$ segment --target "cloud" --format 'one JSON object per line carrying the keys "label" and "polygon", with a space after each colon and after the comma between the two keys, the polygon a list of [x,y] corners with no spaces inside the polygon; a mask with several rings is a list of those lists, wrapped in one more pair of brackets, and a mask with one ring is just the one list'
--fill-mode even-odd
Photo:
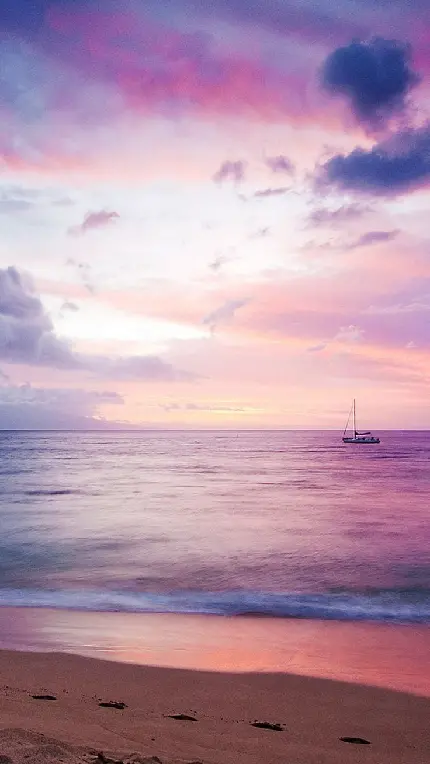
{"label": "cloud", "polygon": [[231,161],[227,160],[222,163],[220,167],[213,176],[213,181],[216,183],[220,183],[226,180],[231,180],[238,184],[243,181],[245,177],[245,173],[246,163],[240,160],[236,161]]}
{"label": "cloud", "polygon": [[58,190],[46,188],[42,189],[28,187],[17,185],[5,184],[0,186],[0,214],[9,214],[27,212],[36,208],[41,205],[64,206],[69,206],[73,203],[71,199],[61,194]]}
{"label": "cloud", "polygon": [[285,195],[290,189],[286,187],[281,187],[277,188],[268,188],[256,191],[253,195],[257,198],[266,198],[278,196]]}
{"label": "cloud", "polygon": [[292,279],[279,276],[278,281],[263,282],[251,293],[252,303],[247,310],[246,321],[235,327],[236,331],[257,335],[264,341],[273,336],[298,342],[306,348],[325,344],[333,352],[343,343],[359,346],[362,353],[381,354],[392,349],[401,350],[412,338],[423,350],[430,347],[430,279],[428,275],[428,253],[423,250],[421,259],[417,249],[411,259],[411,247],[398,243],[387,258],[358,257],[345,264],[328,278],[324,272]]}
{"label": "cloud", "polygon": [[66,388],[61,389],[35,387],[29,384],[13,385],[8,382],[0,384],[0,429],[97,429],[116,426],[116,422],[108,422],[100,418],[99,413],[100,407],[104,405],[122,405],[124,401],[121,395],[112,391],[101,391]]}
{"label": "cloud", "polygon": [[335,341],[346,342],[346,343],[353,342],[353,343],[358,342],[362,340],[364,336],[364,330],[355,325],[350,325],[341,327],[339,331],[334,338]]}
{"label": "cloud", "polygon": [[347,155],[338,154],[331,158],[317,170],[316,179],[317,188],[322,189],[329,186],[352,192],[385,196],[393,196],[424,187],[430,184],[430,122],[423,127],[416,129],[412,128],[399,132],[385,141],[378,143],[368,150],[357,148]]}
{"label": "cloud", "polygon": [[369,231],[362,235],[354,242],[348,246],[348,249],[356,249],[358,248],[391,241],[399,235],[400,231],[397,229],[389,231]]}
{"label": "cloud", "polygon": [[[291,34],[300,36],[314,43],[335,37],[346,38],[363,32],[363,19],[357,20],[358,14],[342,13],[341,8],[326,2],[310,2],[306,6],[298,8],[292,3],[269,0],[263,4],[258,0],[214,0],[209,4],[202,4],[200,0],[169,0],[169,8],[173,14],[204,21],[206,26],[211,17],[217,20],[224,18],[237,25],[250,25],[276,32],[284,36]],[[84,8],[91,8],[90,0],[64,0],[60,3],[47,0],[33,0],[29,7],[28,0],[16,0],[2,9],[2,22],[17,33],[34,35],[41,30],[49,17],[49,12],[53,7],[60,14],[66,15],[71,7],[83,15]],[[146,0],[145,5],[152,17],[160,11],[159,0]]]}
{"label": "cloud", "polygon": [[79,310],[79,306],[72,302],[68,300],[66,300],[61,306],[60,311],[63,312],[69,311],[70,312],[78,312]]}
{"label": "cloud", "polygon": [[269,157],[265,158],[265,163],[273,173],[286,173],[290,175],[293,175],[295,171],[295,167],[292,161],[287,157],[283,155],[277,155],[279,156]]}
{"label": "cloud", "polygon": [[8,215],[12,213],[17,213],[26,212],[33,208],[33,203],[23,199],[0,199],[0,214],[4,214]]}
{"label": "cloud", "polygon": [[[392,323],[396,321],[396,316],[404,325],[409,319],[415,320],[417,324],[416,329],[421,330],[420,333],[426,335],[429,340],[430,336],[430,327],[429,322],[424,314],[430,313],[430,277],[413,278],[409,283],[404,283],[401,289],[391,294],[384,294],[382,299],[377,302],[373,302],[365,309],[364,314],[370,316],[390,317]],[[412,333],[416,334],[416,330]]]}
{"label": "cloud", "polygon": [[369,126],[379,126],[394,116],[402,113],[406,107],[407,98],[411,91],[420,81],[418,75],[410,68],[411,51],[410,46],[399,41],[375,38],[367,42],[355,41],[332,52],[325,61],[321,73],[322,85],[329,93],[347,96],[357,120]]}
{"label": "cloud", "polygon": [[[157,0],[119,4],[108,2],[102,6],[89,0],[32,0],[32,5],[16,0],[22,11],[1,11],[1,23],[9,44],[16,48],[8,66],[0,67],[7,76],[6,95],[0,94],[8,106],[8,123],[1,141],[5,160],[13,164],[24,163],[56,171],[63,161],[68,160],[68,170],[76,170],[88,163],[88,154],[103,154],[106,134],[115,135],[121,115],[143,114],[145,118],[155,114],[167,119],[189,114],[216,119],[237,116],[261,120],[291,119],[301,124],[327,108],[311,89],[316,67],[327,51],[346,40],[366,37],[374,27],[374,16],[382,33],[381,16],[367,1],[362,13],[349,13],[346,5],[333,7],[327,0],[322,5],[314,0],[299,8],[290,2],[251,0],[219,0],[210,4],[195,0],[168,0],[171,13],[163,14]],[[96,124],[104,127],[101,143],[92,128]],[[229,33],[225,35],[219,21],[223,18],[229,19]],[[112,165],[112,152],[108,148],[106,160]],[[396,14],[397,23],[404,13],[404,8]]]}
{"label": "cloud", "polygon": [[327,226],[339,224],[359,218],[369,211],[369,208],[359,204],[360,203],[355,203],[351,204],[345,204],[333,210],[321,207],[315,209],[308,215],[307,222],[310,227]]}
{"label": "cloud", "polygon": [[82,283],[85,288],[90,294],[94,295],[96,292],[96,285],[95,285],[91,266],[89,263],[81,261],[77,261],[73,258],[67,258],[66,265],[74,268],[75,269],[79,279]]}
{"label": "cloud", "polygon": [[111,380],[115,379],[124,380],[136,380],[174,382],[179,381],[192,381],[197,379],[197,375],[178,369],[171,364],[157,356],[152,355],[142,356],[112,357],[107,357],[99,355],[86,356],[84,360],[86,367],[96,375]]}
{"label": "cloud", "polygon": [[27,212],[35,208],[38,203],[43,200],[45,193],[37,189],[26,188],[18,185],[8,185],[0,186],[0,214],[10,214]]}
{"label": "cloud", "polygon": [[167,412],[177,411],[198,412],[227,413],[245,413],[247,408],[226,404],[207,404],[205,405],[193,403],[193,402],[182,404],[175,402],[170,403],[165,403],[159,404],[160,408]]}
{"label": "cloud", "polygon": [[343,326],[332,339],[314,345],[307,348],[307,353],[319,353],[330,347],[332,342],[338,342],[347,344],[360,342],[364,337],[364,330],[354,325]]}
{"label": "cloud", "polygon": [[201,323],[208,326],[213,334],[220,323],[227,323],[233,319],[237,311],[249,303],[248,299],[235,300],[233,299],[227,301],[221,306],[206,316]]}
{"label": "cloud", "polygon": [[90,231],[106,227],[116,221],[120,217],[118,212],[102,210],[97,212],[87,213],[82,223],[76,226],[71,227],[68,231],[69,235],[77,235],[84,234]]}
{"label": "cloud", "polygon": [[129,8],[100,10],[90,6],[86,8],[52,4],[47,15],[47,25],[41,46],[44,52],[52,54],[70,71],[82,78],[83,90],[90,70],[92,82],[106,87],[107,97],[116,89],[127,108],[133,111],[158,112],[169,117],[188,112],[218,115],[237,113],[257,115],[264,117],[269,114],[284,114],[292,111],[299,115],[299,100],[303,106],[302,89],[295,87],[295,81],[303,76],[288,65],[286,59],[280,64],[255,57],[252,51],[238,53],[237,43],[230,47],[217,38],[216,24],[213,35],[209,24],[188,32],[189,25],[184,6],[178,9],[178,15],[170,18],[160,16],[159,7],[153,14],[139,2],[133,11]]}
{"label": "cloud", "polygon": [[338,342],[348,344],[354,344],[360,342],[364,337],[364,330],[354,325],[342,326],[339,331],[331,339],[314,345],[307,348],[307,353],[319,353],[330,347],[333,342]]}
{"label": "cloud", "polygon": [[77,361],[67,342],[58,338],[55,333],[52,322],[45,310],[39,297],[35,293],[31,277],[20,273],[15,267],[10,267],[4,270],[0,269],[0,357],[10,362],[19,363],[26,363],[70,368],[77,367]]}
{"label": "cloud", "polygon": [[209,264],[209,268],[216,273],[220,271],[223,266],[229,262],[232,259],[222,255],[219,255],[213,259]]}
{"label": "cloud", "polygon": [[57,336],[51,319],[45,310],[40,298],[35,292],[32,280],[29,275],[20,273],[14,266],[0,271],[0,358],[6,362],[91,372],[94,376],[112,379],[133,379],[145,381],[174,381],[195,379],[195,376],[176,368],[158,356],[142,356],[118,357],[98,354],[81,354],[74,351],[70,344]]}
{"label": "cloud", "polygon": [[277,0],[267,0],[263,3],[259,0],[215,0],[204,5],[200,0],[173,0],[173,5],[196,16],[222,18],[246,28],[252,26],[259,30],[264,29],[279,35],[283,38],[290,36],[305,40],[313,45],[324,43],[329,39],[343,39],[362,34],[368,25],[361,14],[344,12],[339,4],[334,7],[332,3],[313,0],[298,7],[296,3]]}
{"label": "cloud", "polygon": [[123,398],[119,393],[112,391],[101,391],[67,388],[39,388],[28,384],[18,385],[0,385],[0,403],[6,403],[35,405],[61,409],[78,406],[82,414],[92,413],[94,408],[104,403],[113,404],[124,404]]}
{"label": "cloud", "polygon": [[248,238],[252,240],[255,239],[259,239],[264,238],[270,235],[271,231],[271,227],[267,226],[258,229],[252,233],[251,234],[250,233]]}

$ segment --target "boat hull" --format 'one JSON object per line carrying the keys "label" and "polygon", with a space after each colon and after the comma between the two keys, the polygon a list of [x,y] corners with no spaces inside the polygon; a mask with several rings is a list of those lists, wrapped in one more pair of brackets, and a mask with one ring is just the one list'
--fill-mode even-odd
{"label": "boat hull", "polygon": [[381,439],[373,437],[343,437],[343,443],[350,444],[362,445],[366,445],[379,444]]}

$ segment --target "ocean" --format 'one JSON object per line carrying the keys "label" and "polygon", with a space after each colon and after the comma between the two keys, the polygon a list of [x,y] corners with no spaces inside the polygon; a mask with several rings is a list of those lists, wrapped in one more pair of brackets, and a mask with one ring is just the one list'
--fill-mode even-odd
{"label": "ocean", "polygon": [[219,616],[266,616],[271,618],[430,624],[430,432],[382,432],[380,446],[346,446],[336,432],[157,432],[5,432],[0,432],[0,606],[60,609],[97,612],[203,614]]}

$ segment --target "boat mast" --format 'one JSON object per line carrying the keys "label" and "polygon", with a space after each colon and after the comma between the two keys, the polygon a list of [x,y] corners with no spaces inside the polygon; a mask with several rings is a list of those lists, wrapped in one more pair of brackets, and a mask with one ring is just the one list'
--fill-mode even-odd
{"label": "boat mast", "polygon": [[353,424],[354,438],[356,435],[356,402],[354,397],[353,402]]}

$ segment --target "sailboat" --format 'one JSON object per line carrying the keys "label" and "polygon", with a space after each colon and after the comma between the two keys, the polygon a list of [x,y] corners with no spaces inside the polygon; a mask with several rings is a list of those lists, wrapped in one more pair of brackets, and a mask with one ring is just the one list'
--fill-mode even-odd
{"label": "sailboat", "polygon": [[[380,438],[373,436],[371,432],[357,432],[356,415],[356,401],[354,399],[342,437],[343,443],[354,444],[380,444]],[[351,413],[353,416],[353,429],[351,437],[346,435],[351,417]]]}

